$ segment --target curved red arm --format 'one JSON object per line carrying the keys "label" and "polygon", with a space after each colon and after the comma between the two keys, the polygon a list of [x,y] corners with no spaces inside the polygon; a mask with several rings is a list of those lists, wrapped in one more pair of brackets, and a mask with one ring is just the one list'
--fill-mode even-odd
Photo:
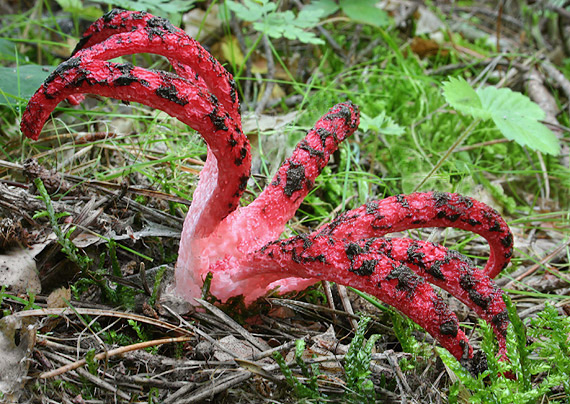
{"label": "curved red arm", "polygon": [[513,251],[513,237],[507,224],[496,210],[472,198],[457,194],[436,191],[424,193],[415,193],[407,195],[398,195],[377,201],[372,201],[356,209],[342,213],[331,222],[318,229],[320,234],[338,238],[354,240],[371,237],[378,237],[389,233],[398,232],[410,229],[432,227],[452,227],[472,232],[480,235],[488,241],[490,248],[490,257],[483,271],[492,279],[508,265]]}
{"label": "curved red arm", "polygon": [[71,57],[80,56],[107,60],[120,56],[138,53],[153,53],[167,57],[179,75],[200,85],[205,85],[224,107],[241,129],[241,120],[235,83],[230,73],[207,51],[197,41],[190,37],[181,29],[172,25],[168,20],[140,11],[130,11],[114,9],[95,21],[85,32],[73,52]]}
{"label": "curved red arm", "polygon": [[216,100],[203,90],[187,80],[175,75],[164,72],[147,70],[128,64],[118,64],[99,60],[83,59],[77,56],[61,64],[48,78],[31,99],[22,117],[21,129],[25,136],[36,140],[45,122],[57,104],[69,96],[76,94],[91,93],[127,101],[138,102],[164,111],[198,131],[204,138],[209,147],[208,180],[202,183],[203,199],[205,201],[200,211],[193,210],[195,231],[199,234],[208,234],[232,211],[236,209],[250,174],[251,159],[249,142],[236,123]]}
{"label": "curved red arm", "polygon": [[377,297],[382,301],[398,309],[431,334],[459,360],[470,358],[472,351],[464,334],[460,329],[456,316],[448,308],[446,304],[427,282],[432,283],[448,291],[475,311],[482,318],[491,324],[499,342],[500,354],[504,356],[506,347],[505,337],[508,318],[500,289],[465,257],[446,248],[426,242],[403,239],[374,238],[355,241],[343,241],[313,233],[270,243],[237,263],[231,260],[220,261],[211,267],[216,276],[231,273],[226,287],[231,287],[230,282],[238,289],[254,290],[286,276],[326,280],[353,287]]}

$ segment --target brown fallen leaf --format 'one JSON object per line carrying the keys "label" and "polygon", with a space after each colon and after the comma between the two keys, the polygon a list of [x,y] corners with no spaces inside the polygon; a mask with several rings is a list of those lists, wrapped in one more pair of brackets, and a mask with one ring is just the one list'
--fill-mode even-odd
{"label": "brown fallen leaf", "polygon": [[35,341],[35,327],[26,325],[27,322],[13,316],[8,316],[0,319],[0,352],[3,352],[0,356],[0,396],[4,399],[6,403],[18,403],[26,380],[29,366],[29,360]]}
{"label": "brown fallen leaf", "polygon": [[32,292],[37,294],[41,292],[40,282],[36,268],[36,264],[34,257],[46,244],[36,244],[29,248],[25,248],[13,249],[0,255],[0,285],[6,285],[14,293],[21,293]]}
{"label": "brown fallen leaf", "polygon": [[419,37],[414,37],[410,46],[411,51],[422,58],[438,55],[445,56],[449,55],[449,50],[444,48],[437,42],[431,39],[426,39]]}

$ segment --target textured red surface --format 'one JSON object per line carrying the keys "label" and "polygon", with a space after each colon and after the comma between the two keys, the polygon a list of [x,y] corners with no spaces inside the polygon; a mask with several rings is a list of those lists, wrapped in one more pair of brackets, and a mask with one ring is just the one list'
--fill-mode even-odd
{"label": "textured red surface", "polygon": [[178,75],[208,89],[218,100],[237,123],[241,125],[241,119],[239,113],[239,103],[233,78],[221,64],[195,40],[187,35],[184,31],[162,18],[143,12],[134,12],[115,9],[95,21],[85,32],[73,52],[71,57],[82,56],[106,60],[125,55],[139,53],[154,53],[167,57]]}
{"label": "textured red surface", "polygon": [[[458,359],[472,358],[472,350],[455,316],[429,283],[444,289],[463,302],[492,325],[504,356],[507,317],[501,291],[492,280],[509,262],[513,247],[512,236],[505,222],[495,210],[468,197],[440,192],[400,195],[369,203],[340,215],[310,234],[279,240],[287,221],[292,218],[339,144],[358,128],[359,109],[349,102],[336,105],[318,121],[279,169],[269,186],[248,206],[238,207],[249,177],[251,161],[249,142],[241,130],[239,106],[232,77],[203,47],[165,20],[146,13],[114,10],[94,23],[85,34],[70,59],[59,66],[31,99],[22,118],[21,130],[27,136],[35,140],[53,109],[64,99],[76,104],[85,92],[143,104],[165,111],[201,133],[208,146],[208,155],[183,228],[176,271],[177,291],[189,301],[200,296],[203,279],[209,271],[214,273],[210,291],[222,300],[243,294],[248,303],[278,286],[281,291],[299,290],[319,280],[327,280],[361,289],[397,308],[423,327]],[[490,258],[484,269],[477,268],[465,257],[444,247],[412,239],[384,238],[386,234],[420,227],[454,227],[482,235],[490,244]],[[105,60],[138,52],[155,53],[167,57],[177,74],[149,70]]]}

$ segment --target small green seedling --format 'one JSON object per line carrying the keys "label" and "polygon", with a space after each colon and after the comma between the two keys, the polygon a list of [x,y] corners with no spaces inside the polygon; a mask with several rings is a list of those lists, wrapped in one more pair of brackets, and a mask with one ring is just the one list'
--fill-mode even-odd
{"label": "small green seedling", "polygon": [[560,152],[560,143],[556,136],[541,122],[545,117],[545,113],[539,106],[524,95],[506,88],[498,88],[490,86],[474,90],[468,82],[461,78],[450,78],[443,86],[443,94],[450,106],[462,113],[483,120],[492,120],[503,135],[507,138],[534,150],[557,156]]}
{"label": "small green seedling", "polygon": [[244,0],[243,3],[229,0],[225,2],[229,9],[234,12],[239,19],[253,23],[253,28],[258,31],[272,38],[286,38],[292,40],[298,40],[303,43],[308,43],[317,45],[321,45],[325,43],[322,39],[318,38],[314,33],[305,30],[313,28],[319,23],[319,19],[322,13],[318,10],[311,11],[303,9],[296,16],[291,10],[281,11],[277,11],[277,3],[266,0]]}

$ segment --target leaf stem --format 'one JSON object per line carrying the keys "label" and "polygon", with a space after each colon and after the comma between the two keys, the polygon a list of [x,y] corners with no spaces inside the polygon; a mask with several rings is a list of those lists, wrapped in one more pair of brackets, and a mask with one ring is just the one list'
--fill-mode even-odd
{"label": "leaf stem", "polygon": [[415,186],[413,192],[418,191],[435,172],[442,166],[444,162],[453,152],[467,137],[482,120],[478,118],[471,122],[471,123],[463,132],[445,153],[430,171],[422,180],[420,183]]}

